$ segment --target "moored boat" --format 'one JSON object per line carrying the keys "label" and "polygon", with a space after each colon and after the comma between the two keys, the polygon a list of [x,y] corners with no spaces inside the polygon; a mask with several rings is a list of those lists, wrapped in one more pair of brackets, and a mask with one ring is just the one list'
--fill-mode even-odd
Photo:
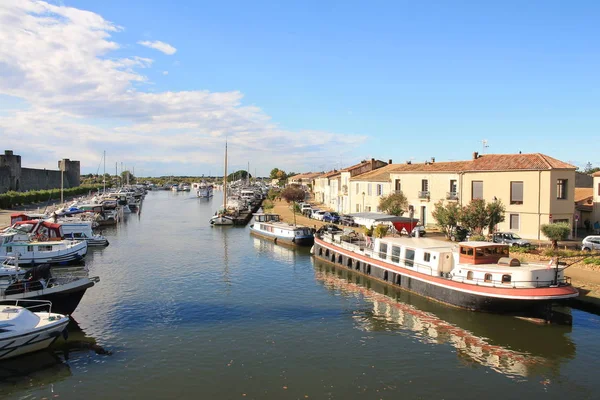
{"label": "moored boat", "polygon": [[[67,316],[50,312],[45,312],[41,311],[35,312],[29,310],[19,305],[0,305],[0,359],[5,359],[29,353],[47,348],[51,344],[56,340],[67,327],[69,320]],[[50,302],[36,302],[33,305],[43,305]],[[33,303],[27,302],[20,303],[30,305]],[[51,303],[47,305],[51,309]]]}
{"label": "moored boat", "polygon": [[0,262],[14,254],[18,254],[22,264],[36,265],[48,263],[51,264],[65,264],[82,261],[87,253],[87,242],[83,241],[69,240],[64,240],[61,225],[42,220],[18,221],[11,227],[0,234]]}
{"label": "moored boat", "polygon": [[273,241],[276,243],[284,243],[294,245],[312,245],[314,241],[314,236],[312,231],[309,227],[281,222],[279,214],[257,213],[254,216],[254,223],[250,227],[251,233]]}
{"label": "moored boat", "polygon": [[551,306],[578,296],[578,292],[570,283],[569,278],[565,277],[563,268],[540,264],[520,263],[518,259],[510,258],[508,245],[485,242],[461,242],[456,246],[433,239],[384,237],[372,241],[360,239],[356,236],[337,232],[318,232],[312,252],[316,257],[441,302],[476,311],[507,313],[546,319],[550,319],[552,312]]}

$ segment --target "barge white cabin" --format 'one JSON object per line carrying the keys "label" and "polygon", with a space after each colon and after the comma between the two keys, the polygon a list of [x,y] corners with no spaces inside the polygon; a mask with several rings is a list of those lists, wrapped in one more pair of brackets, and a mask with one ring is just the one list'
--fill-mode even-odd
{"label": "barge white cabin", "polygon": [[260,213],[254,213],[254,223],[250,225],[250,231],[254,234],[273,241],[276,243],[284,243],[294,245],[312,245],[314,241],[314,235],[312,229],[306,226],[290,224],[282,222],[278,214]]}

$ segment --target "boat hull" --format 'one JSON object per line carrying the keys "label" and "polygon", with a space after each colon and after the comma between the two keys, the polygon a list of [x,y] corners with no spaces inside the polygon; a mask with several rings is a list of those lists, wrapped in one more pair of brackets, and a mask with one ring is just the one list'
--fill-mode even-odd
{"label": "boat hull", "polygon": [[38,329],[22,334],[4,338],[0,340],[0,360],[10,358],[44,349],[50,346],[61,334],[67,327],[69,320],[68,318],[64,318],[64,320],[52,326],[45,328]]}
{"label": "boat hull", "polygon": [[95,285],[94,279],[82,279],[68,284],[46,288],[41,290],[27,291],[19,293],[4,293],[0,298],[0,302],[9,302],[17,300],[44,300],[52,302],[52,311],[59,314],[68,315],[72,314],[76,309],[87,289]]}
{"label": "boat hull", "polygon": [[577,291],[570,286],[551,288],[497,288],[463,284],[446,279],[429,276],[412,271],[404,271],[400,268],[393,266],[387,266],[379,260],[375,260],[316,239],[313,254],[316,258],[370,277],[423,296],[436,301],[466,309],[476,311],[511,314],[544,318],[553,304],[566,303],[571,298],[577,296]]}
{"label": "boat hull", "polygon": [[226,216],[216,216],[212,218],[211,217],[210,224],[213,225],[234,225],[234,219],[230,217]]}
{"label": "boat hull", "polygon": [[308,246],[313,245],[314,241],[314,236],[308,236],[288,237],[277,235],[272,234],[258,230],[251,226],[250,229],[251,233],[262,238],[267,239],[276,243],[277,244],[285,244],[295,246]]}

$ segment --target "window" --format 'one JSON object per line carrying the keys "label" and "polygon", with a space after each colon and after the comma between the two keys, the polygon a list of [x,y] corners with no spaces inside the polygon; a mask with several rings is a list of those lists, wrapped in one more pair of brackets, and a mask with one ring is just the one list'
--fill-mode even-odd
{"label": "window", "polygon": [[356,183],[356,194],[359,194],[359,185],[360,184]]}
{"label": "window", "polygon": [[452,193],[456,193],[457,191],[457,180],[450,180],[450,192]]}
{"label": "window", "polygon": [[423,259],[425,262],[429,262],[431,258],[431,254],[429,252],[425,252],[423,258]]}
{"label": "window", "polygon": [[33,252],[33,246],[27,246],[27,251],[29,252]]}
{"label": "window", "polygon": [[[401,190],[401,181],[398,179],[396,179],[395,182],[395,186],[394,188],[396,192],[402,191]],[[600,193],[600,185],[599,187],[599,195]]]}
{"label": "window", "polygon": [[7,246],[6,248],[6,252],[8,253],[12,252],[12,246]]}
{"label": "window", "polygon": [[379,184],[377,184],[377,196],[382,196],[383,194],[383,185]]}
{"label": "window", "polygon": [[517,232],[520,228],[520,215],[518,214],[510,214],[510,229],[513,230],[517,230]]}
{"label": "window", "polygon": [[367,195],[371,196],[372,194],[372,187],[371,183],[368,183],[367,188]]}
{"label": "window", "polygon": [[510,204],[523,204],[523,182],[511,182],[511,193]]}
{"label": "window", "polygon": [[38,247],[38,251],[42,252],[43,251],[52,251],[52,245],[41,245],[39,246]]}
{"label": "window", "polygon": [[467,274],[467,279],[469,280],[473,280],[473,271],[468,271]]}
{"label": "window", "polygon": [[400,259],[400,252],[401,248],[398,246],[392,246],[392,250],[391,259],[392,262],[398,263]]}
{"label": "window", "polygon": [[600,182],[598,185],[598,196],[600,196]]}
{"label": "window", "polygon": [[510,283],[511,281],[511,275],[506,274],[502,276],[502,283]]}
{"label": "window", "polygon": [[558,179],[557,182],[557,199],[567,199],[567,184],[568,180],[566,179]]}
{"label": "window", "polygon": [[370,212],[371,210],[371,206],[365,206],[365,210],[363,211],[367,212]]}
{"label": "window", "polygon": [[356,204],[356,212],[360,212],[360,204]]}
{"label": "window", "polygon": [[486,273],[485,276],[484,281],[487,282],[492,282],[492,274],[488,273]]}
{"label": "window", "polygon": [[387,257],[387,251],[388,245],[385,243],[380,243],[379,248],[379,257],[382,259],[386,259]]}
{"label": "window", "polygon": [[422,182],[421,190],[424,192],[428,192],[429,191],[428,188],[428,181],[427,179],[423,179]]}
{"label": "window", "polygon": [[405,265],[409,267],[411,267],[414,265],[415,251],[415,250],[406,248],[408,249],[405,250]]}
{"label": "window", "polygon": [[475,199],[483,199],[483,181],[472,181],[472,200]]}

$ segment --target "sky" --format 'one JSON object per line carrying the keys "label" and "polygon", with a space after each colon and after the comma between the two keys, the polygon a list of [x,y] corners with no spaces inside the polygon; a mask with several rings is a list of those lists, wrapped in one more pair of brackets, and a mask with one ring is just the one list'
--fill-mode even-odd
{"label": "sky", "polygon": [[324,171],[348,166],[365,159],[421,162],[434,157],[439,161],[470,159],[472,153],[543,153],[582,168],[589,162],[600,167],[600,23],[600,2],[594,1],[363,1],[230,1],[64,0],[60,1],[0,0],[0,146],[22,156],[23,167],[55,168],[60,158],[80,159],[83,173],[103,173],[105,151],[107,173],[123,166],[139,176],[221,175],[226,139],[229,153],[229,172],[250,167],[250,173],[265,176],[274,167],[290,172]]}

